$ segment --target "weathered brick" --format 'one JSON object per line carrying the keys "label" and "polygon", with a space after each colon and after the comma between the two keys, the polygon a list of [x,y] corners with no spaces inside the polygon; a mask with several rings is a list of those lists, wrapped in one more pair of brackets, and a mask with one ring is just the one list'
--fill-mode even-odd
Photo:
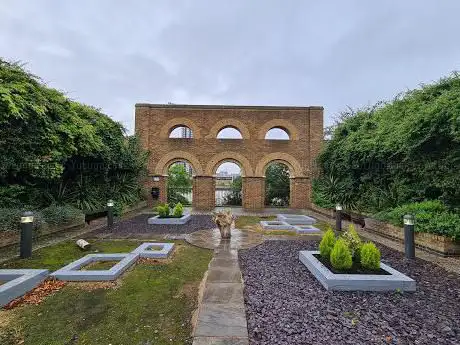
{"label": "weathered brick", "polygon": [[[276,161],[284,162],[289,167],[291,175],[291,207],[304,208],[311,204],[311,177],[315,175],[314,163],[323,143],[323,107],[292,107],[195,105],[169,105],[137,104],[135,115],[136,132],[144,148],[151,152],[148,164],[149,176],[146,186],[150,188],[155,186],[160,188],[160,201],[166,201],[166,175],[169,166],[174,162],[180,160],[188,161],[192,166],[195,174],[193,189],[193,206],[200,209],[211,209],[214,205],[214,189],[215,183],[213,176],[218,166],[224,161],[233,161],[241,166],[243,178],[243,207],[250,209],[264,208],[264,178],[265,170],[269,162]],[[274,127],[284,128],[290,136],[291,140],[287,141],[264,139],[266,131]],[[239,129],[244,139],[216,139],[217,133],[227,126]],[[192,129],[194,138],[190,139],[169,138],[170,133],[174,128],[185,125]],[[160,182],[153,182],[153,175],[160,176]]]}

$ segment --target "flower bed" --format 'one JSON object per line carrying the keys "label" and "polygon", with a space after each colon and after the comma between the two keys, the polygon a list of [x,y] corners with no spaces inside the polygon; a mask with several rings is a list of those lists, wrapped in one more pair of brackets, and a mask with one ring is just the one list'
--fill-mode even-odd
{"label": "flower bed", "polygon": [[[415,232],[414,236],[416,246],[447,256],[460,256],[460,242],[452,239],[445,236],[428,233],[419,232]],[[384,236],[403,241],[404,239],[404,229],[394,225],[371,218],[365,218],[365,229],[366,229]]]}
{"label": "flower bed", "polygon": [[299,254],[299,259],[327,290],[356,291],[393,291],[397,289],[404,291],[415,291],[416,287],[415,281],[401,273],[380,262],[380,251],[372,242],[364,243],[363,244],[352,224],[349,229],[337,238],[332,229],[329,229],[323,237],[319,246],[319,251],[301,251]]}

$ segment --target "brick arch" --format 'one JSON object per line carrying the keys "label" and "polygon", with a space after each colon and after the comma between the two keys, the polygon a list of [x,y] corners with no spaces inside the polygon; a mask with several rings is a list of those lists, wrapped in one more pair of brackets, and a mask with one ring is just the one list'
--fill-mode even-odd
{"label": "brick arch", "polygon": [[300,135],[298,130],[291,122],[284,119],[273,119],[263,124],[259,130],[258,139],[265,139],[265,136],[268,131],[273,128],[280,128],[284,130],[288,133],[290,140],[299,140]]}
{"label": "brick arch", "polygon": [[167,175],[169,166],[173,163],[179,161],[187,161],[192,167],[193,171],[195,175],[203,175],[203,171],[202,166],[196,156],[190,153],[183,151],[174,151],[169,153],[168,153],[161,158],[158,162],[155,169],[155,174],[160,175]]}
{"label": "brick arch", "polygon": [[220,164],[226,161],[234,162],[239,165],[242,171],[242,176],[246,177],[250,177],[254,176],[252,167],[249,161],[246,157],[239,153],[235,152],[226,151],[215,155],[210,159],[206,167],[206,175],[212,176],[216,174],[216,171]]}
{"label": "brick arch", "polygon": [[218,133],[224,128],[229,127],[237,129],[241,134],[243,140],[244,139],[250,139],[250,133],[248,127],[243,122],[236,119],[230,118],[227,118],[220,120],[212,126],[206,138],[213,138],[213,139],[217,138]]}
{"label": "brick arch", "polygon": [[258,163],[256,167],[255,174],[257,176],[265,176],[265,172],[268,165],[273,162],[280,162],[286,164],[288,167],[290,172],[291,178],[298,177],[302,177],[305,175],[301,166],[297,159],[290,155],[285,153],[277,152],[268,154],[261,159]]}
{"label": "brick arch", "polygon": [[169,138],[169,136],[172,130],[176,128],[181,126],[185,126],[191,129],[192,131],[193,138],[197,139],[201,138],[200,132],[200,128],[194,121],[184,117],[177,117],[179,118],[174,118],[170,120],[164,125],[162,127],[159,134],[160,138]]}

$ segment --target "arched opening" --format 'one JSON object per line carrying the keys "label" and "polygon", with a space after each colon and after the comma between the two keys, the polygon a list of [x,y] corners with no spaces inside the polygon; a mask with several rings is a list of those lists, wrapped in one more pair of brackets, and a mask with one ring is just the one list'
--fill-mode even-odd
{"label": "arched opening", "polygon": [[275,161],[270,163],[266,168],[265,173],[265,205],[271,207],[288,207],[290,200],[290,172],[289,167],[285,164],[279,161]]}
{"label": "arched opening", "polygon": [[242,176],[241,167],[234,162],[226,161],[218,165],[215,176],[215,204],[217,207],[221,206],[242,206]]}
{"label": "arched opening", "polygon": [[173,127],[169,135],[169,138],[181,138],[188,139],[193,138],[193,134],[192,130],[188,127],[183,125],[181,125]]}
{"label": "arched opening", "polygon": [[290,136],[287,130],[283,128],[279,127],[274,127],[267,131],[265,138],[267,140],[290,140]]}
{"label": "arched opening", "polygon": [[179,202],[184,206],[188,206],[192,204],[193,196],[192,188],[193,186],[193,168],[187,161],[183,160],[179,160],[171,163],[168,168],[167,189],[167,200],[168,204],[172,207]]}
{"label": "arched opening", "polygon": [[243,139],[243,137],[241,133],[237,128],[229,126],[230,127],[225,127],[220,130],[217,135],[217,139]]}

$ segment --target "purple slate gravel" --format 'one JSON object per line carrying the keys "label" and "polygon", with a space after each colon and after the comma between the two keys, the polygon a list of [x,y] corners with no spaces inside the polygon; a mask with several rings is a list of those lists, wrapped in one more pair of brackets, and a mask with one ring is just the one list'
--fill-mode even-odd
{"label": "purple slate gravel", "polygon": [[460,344],[460,276],[449,272],[431,263],[418,259],[411,261],[405,259],[403,254],[381,246],[382,261],[417,281],[417,291],[414,293],[336,292],[327,291],[298,259],[298,251],[303,250],[315,250],[319,242],[313,241],[267,241],[259,246],[239,252],[239,261],[245,284],[244,293],[249,335],[251,345],[285,345],[326,344],[330,345],[357,344],[394,344],[405,345],[414,344],[447,345]]}
{"label": "purple slate gravel", "polygon": [[117,222],[110,230],[106,227],[99,229],[93,234],[108,233],[116,235],[141,234],[188,234],[199,230],[215,228],[215,224],[212,220],[211,216],[205,215],[192,215],[190,221],[182,225],[175,225],[155,224],[149,225],[146,220],[154,215],[150,214],[142,214],[135,217]]}

